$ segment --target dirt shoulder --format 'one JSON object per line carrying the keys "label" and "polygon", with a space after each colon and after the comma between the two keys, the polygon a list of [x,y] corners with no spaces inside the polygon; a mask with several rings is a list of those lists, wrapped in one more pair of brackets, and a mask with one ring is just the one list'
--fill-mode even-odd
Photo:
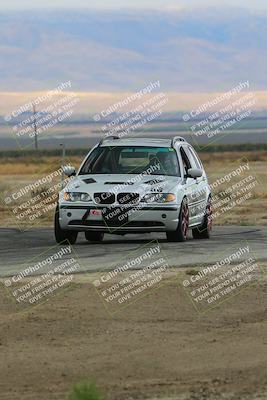
{"label": "dirt shoulder", "polygon": [[122,400],[171,397],[177,399],[266,399],[267,386],[266,367],[267,362],[266,315],[266,305],[267,283],[263,280],[254,287],[249,288],[216,308],[203,314],[197,313],[177,279],[167,280],[163,286],[112,316],[108,314],[87,275],[77,275],[71,288],[50,300],[46,303],[25,313],[17,312],[11,300],[1,285],[0,294],[0,348],[2,361],[0,367],[0,399],[41,400],[47,399],[52,400],[65,399],[72,385],[83,378],[94,378],[108,400]]}

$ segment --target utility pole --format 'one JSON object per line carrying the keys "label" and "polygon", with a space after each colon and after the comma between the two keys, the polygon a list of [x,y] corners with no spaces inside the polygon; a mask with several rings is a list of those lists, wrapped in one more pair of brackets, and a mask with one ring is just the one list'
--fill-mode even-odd
{"label": "utility pole", "polygon": [[36,108],[34,104],[33,105],[33,109],[34,123],[33,121],[34,127],[34,132],[35,146],[35,150],[38,150],[38,141],[37,132],[36,117]]}
{"label": "utility pole", "polygon": [[60,146],[62,150],[62,155],[61,166],[62,170],[61,175],[61,189],[65,188],[64,187],[64,174],[65,158],[65,145],[62,143],[60,143]]}

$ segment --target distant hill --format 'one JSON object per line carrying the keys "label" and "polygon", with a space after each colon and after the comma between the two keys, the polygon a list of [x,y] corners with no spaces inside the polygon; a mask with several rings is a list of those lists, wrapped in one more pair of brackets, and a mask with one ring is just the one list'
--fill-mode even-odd
{"label": "distant hill", "polygon": [[253,90],[266,89],[267,39],[267,15],[240,9],[217,10],[212,8],[198,11],[161,12],[155,11],[122,12],[84,11],[25,12],[21,13],[10,12],[0,13],[0,91],[31,91],[51,88],[66,80],[71,80],[75,90],[92,91],[135,91],[148,83],[160,79],[163,91],[223,91],[241,81],[250,80]]}

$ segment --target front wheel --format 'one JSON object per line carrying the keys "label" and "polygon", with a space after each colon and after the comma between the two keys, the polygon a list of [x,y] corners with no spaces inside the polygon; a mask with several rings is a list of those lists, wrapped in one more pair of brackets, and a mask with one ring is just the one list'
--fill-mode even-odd
{"label": "front wheel", "polygon": [[58,206],[56,209],[54,221],[54,232],[55,238],[57,243],[66,243],[75,244],[75,243],[77,239],[78,232],[77,231],[65,230],[61,229],[59,221],[59,211]]}
{"label": "front wheel", "polygon": [[212,225],[212,204],[211,197],[209,197],[207,204],[203,221],[202,225],[196,228],[192,229],[192,234],[194,239],[208,239],[211,237]]}
{"label": "front wheel", "polygon": [[187,200],[188,199],[184,198],[181,204],[181,206],[179,216],[179,221],[177,229],[174,231],[168,231],[166,232],[167,240],[170,242],[183,242],[187,239],[189,227],[189,210]]}
{"label": "front wheel", "polygon": [[102,241],[104,237],[104,233],[102,232],[85,231],[85,237],[87,241],[92,242],[100,242]]}

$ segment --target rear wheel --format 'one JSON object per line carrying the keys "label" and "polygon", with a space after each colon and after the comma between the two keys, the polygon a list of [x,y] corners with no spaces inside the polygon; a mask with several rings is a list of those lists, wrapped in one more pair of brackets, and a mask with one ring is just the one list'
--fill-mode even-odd
{"label": "rear wheel", "polygon": [[192,234],[194,239],[208,239],[211,237],[212,225],[212,204],[211,197],[209,197],[207,204],[205,213],[202,225],[196,228],[192,229]]}
{"label": "rear wheel", "polygon": [[58,206],[56,209],[54,221],[54,232],[55,238],[57,243],[66,243],[75,244],[75,243],[77,239],[78,232],[77,231],[65,230],[61,229],[59,221],[59,211]]}
{"label": "rear wheel", "polygon": [[167,240],[170,242],[183,242],[187,239],[189,227],[189,212],[187,200],[188,199],[184,198],[181,205],[179,217],[179,221],[177,229],[174,231],[170,231],[166,232]]}
{"label": "rear wheel", "polygon": [[85,237],[87,241],[94,242],[100,242],[102,241],[104,237],[104,233],[102,232],[96,232],[90,231],[86,231],[85,233]]}

